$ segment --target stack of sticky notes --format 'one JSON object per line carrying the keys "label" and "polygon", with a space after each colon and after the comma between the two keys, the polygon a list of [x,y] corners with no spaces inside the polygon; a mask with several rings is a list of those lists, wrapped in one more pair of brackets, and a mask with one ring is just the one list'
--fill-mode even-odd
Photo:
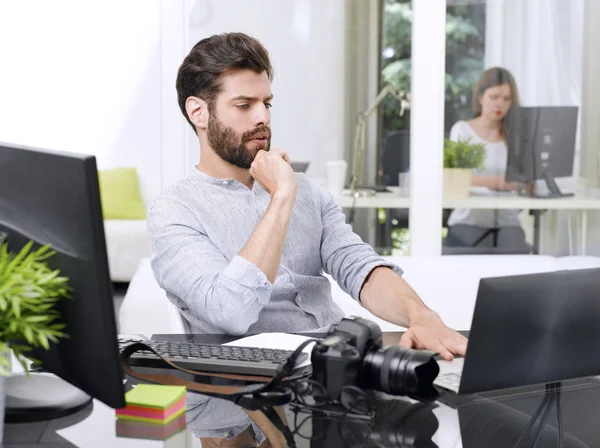
{"label": "stack of sticky notes", "polygon": [[186,410],[186,388],[183,386],[178,386],[147,384],[139,384],[125,394],[125,399],[127,404],[125,408],[117,409],[116,414],[118,419],[131,421],[148,424],[165,425],[185,414]]}
{"label": "stack of sticky notes", "polygon": [[120,418],[116,420],[116,436],[123,438],[148,439],[157,440],[166,440],[186,429],[186,418],[185,414],[183,414],[166,424],[156,424],[133,421]]}

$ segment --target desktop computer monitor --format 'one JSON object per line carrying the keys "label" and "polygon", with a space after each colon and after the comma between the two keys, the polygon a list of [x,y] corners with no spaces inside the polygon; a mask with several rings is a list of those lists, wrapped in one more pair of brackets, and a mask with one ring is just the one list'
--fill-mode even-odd
{"label": "desktop computer monitor", "polygon": [[[40,150],[0,142],[0,239],[4,238],[11,252],[17,252],[30,240],[34,241],[34,248],[49,244],[57,254],[47,260],[51,269],[59,269],[62,276],[68,277],[72,298],[60,302],[61,319],[66,326],[64,331],[70,336],[51,346],[50,350],[36,349],[31,356],[42,362],[43,371],[52,373],[64,380],[45,374],[9,378],[7,396],[7,421],[33,421],[62,416],[82,408],[95,398],[114,408],[125,407],[123,381],[124,375],[119,354],[113,302],[112,285],[109,274],[96,164],[94,156]],[[21,394],[24,389],[28,396],[16,395],[15,408],[11,407],[11,385]],[[65,381],[76,387],[72,389]]]}
{"label": "desktop computer monitor", "polygon": [[562,193],[556,183],[555,178],[572,176],[574,161],[578,108],[569,106],[558,107],[517,107],[512,109],[507,118],[508,122],[508,152],[506,176],[506,182],[512,182],[531,183],[537,180],[544,180],[548,187],[548,192],[543,194],[535,193],[539,197],[556,197],[571,196],[573,193]]}

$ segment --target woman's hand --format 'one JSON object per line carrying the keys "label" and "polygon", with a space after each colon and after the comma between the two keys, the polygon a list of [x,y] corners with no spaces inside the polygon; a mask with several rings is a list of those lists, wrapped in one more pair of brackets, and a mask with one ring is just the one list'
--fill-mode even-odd
{"label": "woman's hand", "polygon": [[506,182],[504,175],[488,176],[482,176],[478,175],[473,177],[472,184],[473,186],[486,187],[492,190],[501,191],[519,191],[522,187],[522,183],[512,182]]}
{"label": "woman's hand", "polygon": [[535,182],[533,182],[528,184],[527,184],[525,189],[528,194],[533,195],[535,192]]}
{"label": "woman's hand", "polygon": [[518,182],[506,182],[505,177],[506,176],[499,176],[501,177],[500,184],[498,189],[502,191],[518,191],[522,189],[522,184]]}

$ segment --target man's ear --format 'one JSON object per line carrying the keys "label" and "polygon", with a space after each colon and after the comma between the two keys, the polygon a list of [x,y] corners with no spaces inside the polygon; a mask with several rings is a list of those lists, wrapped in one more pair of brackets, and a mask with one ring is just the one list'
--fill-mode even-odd
{"label": "man's ear", "polygon": [[186,110],[191,122],[199,129],[206,129],[208,125],[208,119],[209,115],[207,103],[203,100],[199,98],[195,97],[188,97],[185,104]]}

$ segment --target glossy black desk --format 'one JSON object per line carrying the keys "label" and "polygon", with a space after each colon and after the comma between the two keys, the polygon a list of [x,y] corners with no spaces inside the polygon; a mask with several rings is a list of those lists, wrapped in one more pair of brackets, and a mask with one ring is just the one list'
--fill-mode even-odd
{"label": "glossy black desk", "polygon": [[[443,395],[435,403],[420,403],[401,397],[392,397],[378,392],[375,416],[372,421],[298,413],[288,406],[286,412],[290,430],[296,431],[295,440],[297,447],[476,447],[503,448],[515,446],[544,395],[544,386],[535,386],[468,396]],[[59,421],[5,426],[5,447],[41,446],[46,448],[65,447],[165,447],[197,447],[226,446],[254,447],[262,440],[260,432],[256,432],[242,409],[228,401],[196,395],[188,400],[187,428],[167,440],[161,441],[124,437],[117,434],[114,411],[96,400],[91,408]],[[594,377],[563,382],[561,398],[564,447],[600,447],[600,381]],[[558,447],[556,412],[554,408],[541,432],[537,447]],[[207,343],[221,343],[236,339],[220,336],[158,335],[154,339],[192,340]],[[400,334],[385,334],[385,343],[393,343],[399,339]],[[531,438],[519,446],[531,446]],[[230,440],[224,440],[237,434],[241,434]],[[128,379],[129,386],[135,381]]]}

